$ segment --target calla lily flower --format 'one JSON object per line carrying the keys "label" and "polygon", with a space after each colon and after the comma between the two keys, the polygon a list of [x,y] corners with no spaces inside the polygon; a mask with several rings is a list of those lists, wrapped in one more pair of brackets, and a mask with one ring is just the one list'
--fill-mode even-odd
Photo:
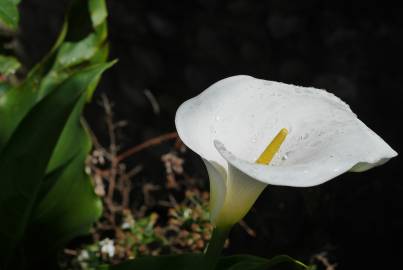
{"label": "calla lily flower", "polygon": [[210,203],[211,221],[218,227],[229,227],[241,220],[247,213],[267,184],[284,186],[305,187],[319,185],[347,171],[360,172],[382,164],[398,154],[376,134],[357,118],[346,103],[327,91],[264,80],[242,75],[224,79],[214,84],[197,96],[183,103],[177,110],[175,122],[179,136],[188,147],[201,156],[207,168],[210,180],[211,199]]}

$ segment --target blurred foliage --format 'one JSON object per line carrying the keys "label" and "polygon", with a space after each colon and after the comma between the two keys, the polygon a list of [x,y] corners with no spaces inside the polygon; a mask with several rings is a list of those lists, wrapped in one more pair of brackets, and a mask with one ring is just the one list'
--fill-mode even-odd
{"label": "blurred foliage", "polygon": [[[105,4],[103,0],[73,1],[56,43],[45,57],[31,69],[25,79],[13,83],[9,75],[15,72],[19,65],[15,58],[8,56],[0,56],[1,73],[0,92],[0,213],[2,220],[0,227],[0,236],[2,240],[0,251],[0,269],[55,268],[56,262],[57,251],[75,236],[88,233],[92,225],[101,216],[102,208],[100,200],[94,193],[89,175],[84,172],[85,162],[92,145],[88,132],[81,118],[81,114],[84,106],[91,96],[103,72],[114,63],[106,61],[108,54],[106,16]],[[0,7],[0,20],[7,26],[14,30],[18,23],[17,1],[2,1]]]}
{"label": "blurred foliage", "polygon": [[[99,266],[106,263],[115,264],[129,260],[149,255],[154,256],[158,256],[164,254],[180,254],[188,252],[202,252],[211,236],[212,227],[209,223],[207,204],[207,200],[203,200],[203,205],[190,203],[187,199],[173,208],[169,208],[167,212],[169,216],[168,222],[164,222],[165,217],[159,218],[158,214],[154,212],[139,218],[134,218],[129,210],[124,212],[126,212],[121,224],[115,230],[115,235],[110,238],[107,237],[74,251],[61,262],[64,269],[95,269]],[[197,195],[193,194],[192,200],[196,199]]]}
{"label": "blurred foliage", "polygon": [[5,76],[9,76],[10,74],[14,74],[20,66],[21,65],[17,59],[13,57],[9,56],[0,55],[0,74],[4,75]]}
{"label": "blurred foliage", "polygon": [[20,1],[21,0],[0,0],[0,23],[4,24],[7,27],[13,30],[17,29],[19,19],[19,15],[18,10],[17,8]]}
{"label": "blurred foliage", "polygon": [[[142,185],[143,196],[130,197],[135,191],[130,184],[141,170],[138,165],[133,166],[127,158],[136,154],[140,151],[159,144],[168,139],[177,139],[177,133],[163,135],[140,144],[121,154],[117,154],[120,138],[118,134],[123,122],[114,122],[111,105],[105,97],[102,104],[106,114],[105,120],[110,139],[110,145],[106,147],[101,146],[93,133],[95,148],[88,162],[88,168],[95,182],[95,192],[102,197],[104,209],[101,219],[93,229],[93,240],[86,244],[82,244],[66,249],[60,263],[64,269],[94,269],[98,266],[106,263],[115,264],[128,260],[148,255],[156,256],[164,254],[179,254],[189,252],[202,252],[211,236],[212,227],[209,221],[208,201],[209,193],[200,191],[200,187],[190,179],[183,167],[182,153],[185,149],[181,142],[177,140],[174,146],[169,152],[161,156],[161,161],[165,168],[165,184],[159,185],[154,185],[148,182]],[[129,202],[133,203],[137,202],[141,206],[135,209],[131,208]]]}

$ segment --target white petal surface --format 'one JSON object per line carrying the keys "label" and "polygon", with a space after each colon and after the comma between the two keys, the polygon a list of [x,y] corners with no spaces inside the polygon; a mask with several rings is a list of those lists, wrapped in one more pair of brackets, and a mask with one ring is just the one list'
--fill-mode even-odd
{"label": "white petal surface", "polygon": [[219,212],[222,208],[226,196],[227,188],[227,174],[225,170],[222,166],[215,162],[210,162],[203,159],[204,162],[207,169],[210,181],[210,218],[214,224]]}
{"label": "white petal surface", "polygon": [[227,228],[240,221],[245,216],[261,193],[268,184],[256,180],[247,175],[236,167],[230,164],[229,166],[227,183],[225,201],[217,213],[212,220],[213,224],[222,228]]}
{"label": "white petal surface", "polygon": [[[362,171],[385,162],[397,154],[383,140],[361,122],[345,103],[333,95],[323,90],[301,87],[257,79],[246,76],[235,76],[223,80],[213,85],[196,97],[189,100],[180,106],[177,112],[175,121],[179,135],[186,145],[205,159],[219,164],[228,171],[227,161],[244,173],[262,182],[276,185],[299,186],[310,186],[322,183],[348,170]],[[281,128],[288,128],[289,134],[269,167],[253,163]],[[220,142],[215,149],[214,144],[215,140]]]}

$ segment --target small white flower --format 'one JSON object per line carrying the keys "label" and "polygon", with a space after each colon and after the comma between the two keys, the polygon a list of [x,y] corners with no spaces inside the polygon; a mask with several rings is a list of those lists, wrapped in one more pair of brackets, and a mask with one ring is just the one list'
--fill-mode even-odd
{"label": "small white flower", "polygon": [[131,224],[130,224],[127,222],[123,222],[121,226],[121,227],[123,230],[130,229],[132,227]]}
{"label": "small white flower", "polygon": [[[199,95],[187,101],[180,106],[176,114],[175,123],[180,137],[187,146],[202,157],[209,173],[211,197],[210,205],[212,222],[219,227],[231,226],[240,220],[249,210],[267,184],[284,186],[307,187],[321,184],[347,171],[360,172],[382,164],[397,154],[391,147],[357,118],[348,105],[332,94],[320,89],[302,87],[276,82],[262,80],[247,76],[235,76],[217,82]],[[262,153],[280,130],[284,131],[280,142],[276,142],[277,146],[268,150],[273,161],[269,164],[258,164],[256,159],[268,153]],[[288,132],[287,138],[283,141]]]}
{"label": "small white flower", "polygon": [[81,250],[81,251],[77,257],[78,260],[81,261],[85,261],[89,259],[90,258],[89,254],[87,250]]}
{"label": "small white flower", "polygon": [[107,254],[111,259],[114,256],[115,252],[115,250],[114,241],[108,238],[106,238],[99,242],[99,243],[101,247],[101,253],[103,254]]}

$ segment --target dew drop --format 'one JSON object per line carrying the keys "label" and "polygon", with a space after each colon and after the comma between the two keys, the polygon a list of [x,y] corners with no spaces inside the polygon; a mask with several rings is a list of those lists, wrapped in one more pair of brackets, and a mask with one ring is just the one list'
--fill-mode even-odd
{"label": "dew drop", "polygon": [[251,140],[253,143],[256,143],[257,139],[256,136],[253,136]]}
{"label": "dew drop", "polygon": [[284,160],[282,161],[288,160],[289,157],[292,152],[293,151],[288,151],[282,156],[281,160]]}

